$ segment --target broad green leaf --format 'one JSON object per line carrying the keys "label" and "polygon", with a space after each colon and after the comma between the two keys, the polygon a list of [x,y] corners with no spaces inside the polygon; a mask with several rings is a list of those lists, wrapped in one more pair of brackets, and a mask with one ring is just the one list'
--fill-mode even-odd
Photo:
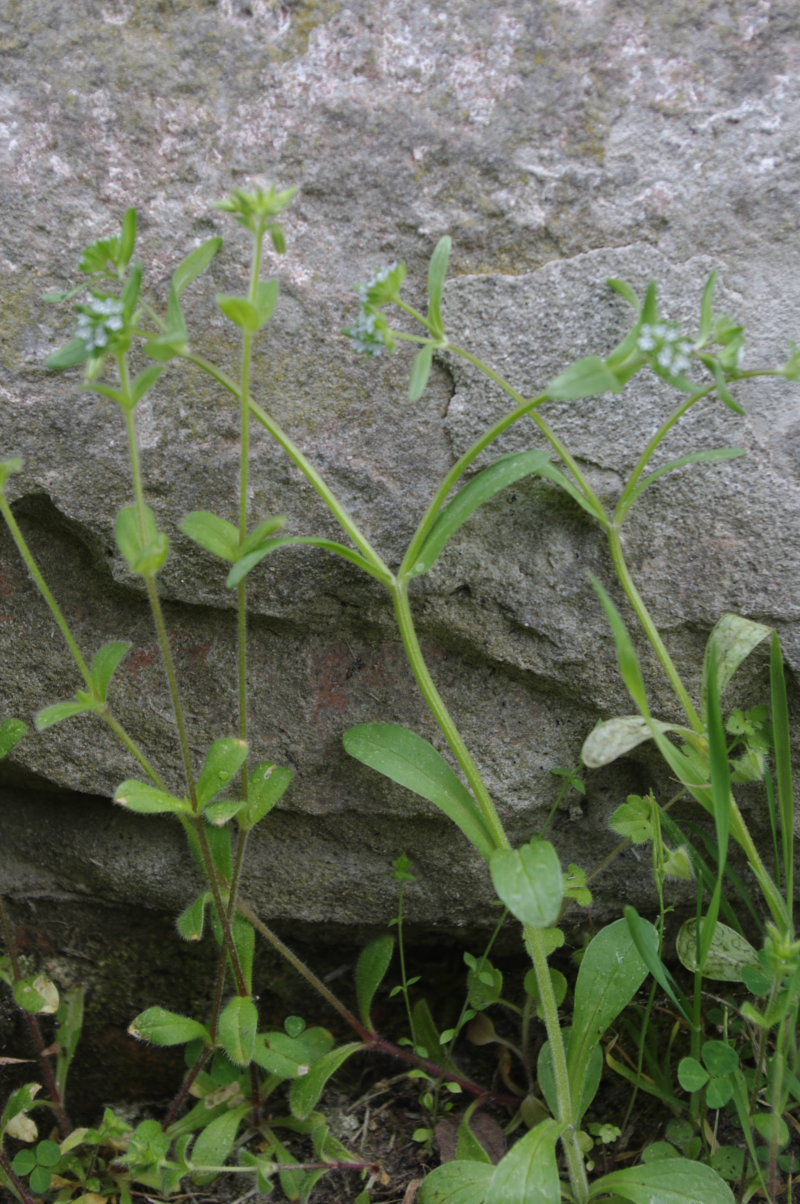
{"label": "broad green leaf", "polygon": [[414,359],[410,376],[408,398],[410,402],[418,401],[426,388],[432,365],[434,348],[432,344],[426,344],[419,350]]}
{"label": "broad green leaf", "polygon": [[642,797],[634,795],[629,795],[625,804],[621,804],[613,813],[609,821],[609,826],[613,831],[637,844],[645,843],[653,839],[654,834],[653,815],[653,803],[649,797]]}
{"label": "broad green leaf", "polygon": [[46,358],[45,366],[52,370],[64,370],[72,368],[84,363],[90,356],[90,352],[85,342],[79,338],[73,338],[63,347]]}
{"label": "broad green leaf", "polygon": [[148,784],[130,778],[119,785],[114,796],[114,802],[132,811],[142,814],[178,814],[191,813],[191,805],[187,799],[181,799]]}
{"label": "broad green leaf", "polygon": [[365,1026],[370,1031],[374,1031],[371,1019],[371,1008],[374,997],[386,974],[392,959],[394,948],[394,937],[390,934],[383,934],[370,943],[361,953],[358,959],[355,974],[356,989],[360,1016]]}
{"label": "broad green leaf", "polygon": [[100,698],[105,701],[110,683],[119,665],[132,646],[129,641],[113,641],[100,648],[93,658],[91,666],[91,672],[95,687]]}
{"label": "broad green leaf", "polygon": [[234,524],[208,511],[196,511],[187,515],[179,525],[182,532],[210,553],[233,564],[239,551],[239,533]]}
{"label": "broad green leaf", "polygon": [[384,575],[379,572],[359,553],[335,541],[316,537],[292,537],[288,536],[268,540],[255,551],[239,557],[228,575],[226,583],[229,589],[239,584],[264,557],[283,547],[298,545],[315,546],[332,552],[356,565],[364,571],[380,580],[384,580]]}
{"label": "broad green leaf", "polygon": [[[580,1083],[586,1073],[592,1053],[608,1028],[630,1002],[647,976],[647,966],[638,951],[625,919],[619,919],[599,931],[589,944],[581,960],[575,987],[575,998],[568,1052],[568,1064],[571,1082]],[[655,927],[642,921],[642,930],[654,951],[658,949],[658,935]]]}
{"label": "broad green leaf", "polygon": [[152,576],[162,567],[168,556],[168,540],[165,534],[158,531],[152,510],[144,505],[141,514],[138,507],[133,506],[124,509],[119,513],[116,524],[116,541],[131,570],[138,575]]}
{"label": "broad green leaf", "polygon": [[192,1019],[156,1006],[147,1009],[136,1017],[127,1030],[131,1036],[161,1046],[169,1046],[188,1043],[195,1040],[210,1041],[209,1033],[203,1024]]}
{"label": "broad green leaf", "polygon": [[495,849],[490,858],[490,870],[495,891],[512,914],[524,924],[539,928],[549,928],[559,917],[563,895],[563,875],[556,850],[550,842],[535,838],[520,849]]}
{"label": "broad green leaf", "polygon": [[735,1204],[732,1191],[719,1175],[706,1164],[681,1158],[646,1163],[613,1172],[597,1180],[591,1185],[589,1195],[590,1200],[613,1193],[632,1204],[725,1204]]}
{"label": "broad green leaf", "polygon": [[702,1048],[703,1061],[711,1073],[718,1076],[731,1074],[739,1068],[739,1056],[735,1048],[726,1042],[721,1040],[712,1039],[704,1042]]}
{"label": "broad green leaf", "polygon": [[475,1110],[476,1103],[469,1107],[459,1123],[455,1156],[456,1161],[476,1161],[492,1165],[492,1159],[474,1131],[470,1122]]}
{"label": "broad green leaf", "polygon": [[449,539],[472,515],[477,509],[499,492],[525,477],[541,470],[548,462],[547,453],[542,451],[523,451],[502,456],[476,476],[456,494],[452,501],[441,511],[427,535],[418,557],[409,574],[410,578],[418,576],[428,571],[438,558]]}
{"label": "broad green leaf", "polygon": [[214,742],[210,748],[196,786],[196,795],[201,808],[205,807],[211,800],[225,788],[238,772],[248,755],[248,744],[239,738],[223,738]]}
{"label": "broad green leaf", "polygon": [[435,338],[444,338],[444,330],[441,307],[444,285],[447,272],[452,243],[450,236],[444,236],[437,244],[430,261],[427,280],[428,300],[428,316],[431,332]]}
{"label": "broad green leaf", "polygon": [[212,237],[189,253],[174,271],[172,278],[172,285],[179,298],[187,287],[205,271],[220,250],[223,244],[223,239],[219,237]]}
{"label": "broad green leaf", "polygon": [[234,1146],[239,1127],[249,1108],[249,1103],[223,1113],[212,1120],[201,1131],[194,1143],[190,1156],[193,1167],[218,1167],[225,1164]]}
{"label": "broad green leaf", "polygon": [[[482,1161],[458,1160],[442,1164],[425,1177],[421,1185],[418,1196],[419,1204],[485,1204],[490,1184],[495,1171],[494,1167]],[[553,1204],[557,1204],[558,1196],[553,1198]]]}
{"label": "broad green leaf", "polygon": [[436,805],[454,822],[482,856],[488,861],[495,846],[495,842],[473,797],[437,750],[415,733],[399,725],[383,723],[368,723],[355,726],[345,733],[343,740],[345,749],[351,756]]}
{"label": "broad green leaf", "polygon": [[607,765],[647,740],[652,739],[654,727],[663,732],[673,731],[686,734],[689,729],[655,720],[648,720],[639,715],[618,717],[599,723],[586,739],[581,752],[583,763],[589,768],[596,768]]}
{"label": "broad green leaf", "polygon": [[84,1014],[85,988],[75,987],[67,990],[62,996],[56,1019],[58,1027],[58,1046],[55,1077],[58,1091],[63,1096],[66,1092],[69,1070],[82,1034]]}
{"label": "broad green leaf", "polygon": [[271,762],[263,762],[257,766],[250,776],[247,805],[239,815],[239,823],[242,829],[249,830],[264,818],[277,804],[292,782],[295,772],[288,768],[279,767]]}
{"label": "broad green leaf", "polygon": [[261,318],[258,308],[246,298],[234,295],[217,294],[216,301],[223,313],[236,325],[246,333],[255,333],[261,328]]}
{"label": "broad green leaf", "polygon": [[183,911],[176,921],[176,926],[181,937],[185,940],[196,941],[202,939],[205,923],[205,917],[206,907],[211,903],[212,897],[210,892],[205,892],[193,903]]}
{"label": "broad green leaf", "polygon": [[27,725],[21,720],[14,718],[9,718],[0,723],[0,759],[9,755],[16,746],[24,737],[29,730]]}
{"label": "broad green leaf", "polygon": [[550,382],[546,387],[547,394],[555,401],[573,401],[608,392],[621,392],[621,386],[616,376],[608,367],[604,360],[597,356],[592,355],[576,361]]}
{"label": "broad green leaf", "polygon": [[351,1055],[365,1048],[361,1042],[351,1042],[330,1051],[313,1064],[306,1075],[295,1079],[290,1087],[290,1108],[293,1116],[300,1120],[306,1119],[312,1112],[329,1080]]}
{"label": "broad green leaf", "polygon": [[[742,972],[745,968],[758,965],[758,954],[754,947],[739,933],[718,920],[714,925],[702,970],[703,977],[718,981],[743,982]],[[676,951],[679,959],[686,969],[695,972],[699,969],[698,960],[697,921],[693,917],[681,926],[676,939]]]}
{"label": "broad green leaf", "polygon": [[716,655],[716,683],[720,696],[741,664],[759,644],[771,634],[772,629],[758,622],[733,614],[726,614],[721,617],[710,634],[705,653],[703,711],[705,717],[707,707],[708,669],[708,661],[712,647]]}
{"label": "broad green leaf", "polygon": [[37,731],[43,731],[57,723],[77,715],[87,713],[95,709],[95,705],[92,699],[82,691],[75,700],[54,704],[43,709],[36,715],[34,723]]}
{"label": "broad green leaf", "polygon": [[549,1118],[544,1120],[513,1145],[494,1170],[485,1199],[485,1204],[555,1204],[560,1198],[559,1175],[555,1149],[562,1127],[556,1120]]}
{"label": "broad green leaf", "polygon": [[649,709],[644,682],[638,658],[633,644],[624,622],[615,605],[597,578],[593,576],[590,579],[604,609],[614,637],[621,674],[630,694],[644,717],[649,718]]}
{"label": "broad green leaf", "polygon": [[685,1091],[693,1093],[702,1089],[709,1081],[709,1073],[695,1057],[688,1056],[681,1059],[678,1065],[677,1074],[679,1084]]}
{"label": "broad green leaf", "polygon": [[258,1010],[251,996],[237,996],[230,999],[223,1009],[219,1017],[217,1038],[219,1043],[234,1064],[245,1067],[252,1061],[258,1024]]}

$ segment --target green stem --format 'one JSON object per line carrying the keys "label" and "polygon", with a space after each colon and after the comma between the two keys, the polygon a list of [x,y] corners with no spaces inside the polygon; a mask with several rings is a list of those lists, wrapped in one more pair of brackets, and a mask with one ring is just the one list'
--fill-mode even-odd
{"label": "green stem", "polygon": [[525,924],[523,928],[526,947],[534,967],[542,1013],[551,1053],[554,1085],[558,1107],[558,1121],[567,1126],[561,1138],[574,1204],[586,1204],[589,1198],[589,1186],[583,1154],[580,1147],[577,1118],[568,1068],[566,1051],[558,1015],[558,1009],[548,965],[543,936],[541,930]]}
{"label": "green stem", "polygon": [[94,693],[94,685],[89,667],[86,662],[63,614],[44,578],[15,519],[5,495],[0,491],[0,513],[5,521],[21,557],[34,580],[50,611],[90,692]]}
{"label": "green stem", "polygon": [[480,773],[430,674],[421,649],[415,627],[408,597],[408,582],[402,580],[395,583],[390,590],[394,602],[396,618],[408,661],[422,694],[468,781],[497,847],[509,848],[510,844],[493,802]]}

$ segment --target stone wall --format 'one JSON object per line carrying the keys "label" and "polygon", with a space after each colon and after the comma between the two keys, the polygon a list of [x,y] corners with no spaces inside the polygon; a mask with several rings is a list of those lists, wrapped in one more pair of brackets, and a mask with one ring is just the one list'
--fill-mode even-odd
{"label": "stone wall", "polygon": [[[704,277],[718,267],[722,305],[748,324],[751,363],[782,363],[800,329],[800,274],[796,269],[800,38],[794,0],[688,0],[653,6],[629,0],[449,0],[438,6],[407,0],[8,0],[0,21],[1,455],[24,455],[25,469],[10,486],[17,514],[87,652],[114,637],[133,640],[114,704],[169,776],[179,765],[146,599],[114,549],[113,518],[129,497],[122,420],[107,401],[80,390],[79,374],[49,374],[42,362],[70,333],[69,313],[43,304],[42,293],[71,284],[81,247],[115,230],[128,205],[141,210],[140,251],[156,288],[193,245],[219,231],[231,240],[190,303],[198,343],[221,362],[235,362],[236,336],[214,308],[213,293],[241,288],[248,244],[212,202],[256,176],[301,190],[287,217],[288,252],[278,265],[282,302],[256,357],[255,392],[338,490],[388,562],[396,562],[435,484],[479,429],[501,412],[499,396],[449,358],[438,363],[422,401],[406,403],[408,357],[358,362],[340,331],[353,314],[353,284],[394,258],[409,264],[409,297],[421,300],[427,259],[442,233],[455,241],[447,307],[453,336],[496,361],[529,394],[577,355],[610,350],[631,316],[605,279],[660,280],[667,315],[694,324]],[[421,880],[408,899],[412,918],[433,928],[483,925],[491,887],[465,842],[426,806],[346,759],[340,737],[353,722],[387,718],[435,734],[406,668],[381,587],[316,550],[291,550],[252,577],[254,752],[297,769],[296,784],[253,848],[246,891],[266,916],[290,926],[331,922],[359,931],[394,914],[390,861],[407,851]],[[513,831],[522,839],[540,823],[554,799],[553,767],[573,765],[595,719],[629,708],[588,573],[612,580],[600,533],[545,486],[523,483],[471,521],[414,596],[431,666]],[[716,617],[732,609],[779,627],[792,671],[800,662],[797,590],[800,412],[796,387],[760,380],[738,389],[749,416],[740,420],[718,404],[704,406],[668,450],[737,443],[748,459],[681,472],[651,489],[627,535],[631,565],[680,665],[696,683],[699,652]],[[105,801],[132,765],[97,722],[79,718],[26,741],[2,776],[0,867],[5,890],[36,905],[181,908],[194,888],[172,826],[123,814]],[[233,728],[233,611],[218,568],[177,532],[178,519],[194,508],[234,513],[236,418],[223,396],[202,376],[171,367],[141,413],[149,501],[173,540],[174,554],[160,578],[198,752]],[[79,686],[37,592],[5,535],[0,536],[0,712],[25,718]],[[551,414],[603,496],[611,497],[670,402],[655,378],[642,378],[628,394],[555,408]],[[589,778],[587,799],[557,819],[563,856],[591,865],[612,845],[605,820],[627,792],[662,780],[646,753]],[[292,533],[332,532],[313,495],[262,431],[254,442],[253,501],[257,514],[287,513]],[[599,908],[615,912],[622,898],[648,905],[648,868],[628,854],[598,886]],[[669,697],[654,683],[655,703],[669,714]]]}

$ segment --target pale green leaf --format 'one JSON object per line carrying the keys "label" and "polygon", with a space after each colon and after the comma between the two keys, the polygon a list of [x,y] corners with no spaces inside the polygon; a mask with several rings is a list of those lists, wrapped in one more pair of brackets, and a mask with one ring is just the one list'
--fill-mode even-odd
{"label": "pale green leaf", "polygon": [[[758,965],[758,956],[754,947],[739,933],[718,920],[714,926],[709,946],[702,969],[703,977],[718,981],[743,982],[742,969]],[[693,918],[682,924],[676,939],[676,952],[683,966],[694,973],[698,970],[697,920]]]}
{"label": "pale green leaf", "polygon": [[128,1031],[131,1036],[161,1046],[169,1046],[188,1043],[194,1040],[210,1041],[210,1037],[204,1025],[192,1019],[156,1006],[147,1009],[138,1015],[128,1027]]}
{"label": "pale green leaf", "polygon": [[240,1066],[248,1066],[253,1058],[258,1021],[258,1012],[252,997],[238,995],[230,999],[223,1009],[219,1017],[217,1037],[219,1043],[233,1063]]}
{"label": "pale green leaf", "polygon": [[188,514],[180,524],[180,530],[196,543],[212,554],[232,563],[237,557],[239,550],[239,534],[237,528],[230,522],[208,511],[198,511]]}
{"label": "pale green leaf", "polygon": [[295,772],[288,768],[279,767],[271,762],[263,762],[257,766],[250,776],[247,805],[239,815],[239,823],[243,830],[249,830],[264,818],[277,804],[292,782]]}
{"label": "pale green leaf", "polygon": [[114,641],[106,644],[98,650],[92,661],[91,668],[92,678],[99,696],[102,700],[106,699],[109,686],[115,672],[132,645],[129,641]]}
{"label": "pale green leaf", "polygon": [[573,401],[609,392],[617,393],[621,391],[621,386],[617,378],[600,357],[592,355],[581,359],[572,364],[547,385],[546,390],[553,401]]}
{"label": "pale green leaf", "polygon": [[563,875],[556,850],[550,842],[535,838],[530,843],[517,850],[495,849],[491,856],[490,867],[494,887],[499,897],[513,915],[523,923],[538,928],[548,928],[556,922],[560,913],[563,896]]}
{"label": "pale green leaf", "polygon": [[[483,1161],[459,1160],[442,1164],[425,1177],[420,1188],[418,1198],[419,1204],[485,1204],[489,1187],[495,1168]],[[557,1196],[552,1203],[557,1204]]]}
{"label": "pale green leaf", "polygon": [[212,237],[190,252],[178,266],[175,270],[172,277],[172,285],[179,298],[187,287],[204,272],[223,246],[223,239],[219,237]]}
{"label": "pale green leaf", "polygon": [[196,793],[199,804],[203,807],[225,788],[238,772],[248,755],[248,744],[239,738],[223,738],[214,742],[210,748],[200,775],[197,780]]}
{"label": "pale green leaf", "polygon": [[432,344],[426,344],[418,352],[413,361],[409,384],[408,397],[410,402],[418,401],[426,388],[433,360],[433,354],[434,348]]}
{"label": "pale green leaf", "polygon": [[142,814],[182,814],[191,812],[191,805],[187,799],[181,799],[148,784],[130,778],[119,785],[114,796],[114,802],[134,812]]}
{"label": "pale green leaf", "polygon": [[652,739],[654,727],[663,732],[677,732],[687,734],[689,729],[655,720],[648,720],[639,715],[631,715],[618,717],[599,723],[586,739],[581,752],[583,763],[589,768],[597,768],[607,765],[647,740]]}

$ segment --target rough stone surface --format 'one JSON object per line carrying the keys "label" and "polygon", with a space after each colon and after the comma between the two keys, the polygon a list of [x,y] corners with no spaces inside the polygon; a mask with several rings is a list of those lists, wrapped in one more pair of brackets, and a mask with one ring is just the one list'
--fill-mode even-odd
{"label": "rough stone surface", "polygon": [[[420,301],[427,259],[441,233],[455,239],[448,309],[454,338],[491,357],[523,392],[533,392],[574,357],[611,348],[631,315],[605,278],[659,279],[668,316],[692,324],[708,270],[721,269],[721,301],[751,329],[750,362],[782,362],[800,329],[800,273],[796,272],[800,37],[794,0],[700,0],[648,6],[628,0],[451,0],[436,6],[409,0],[183,0],[8,0],[0,20],[0,223],[3,318],[0,334],[0,449],[27,461],[11,489],[19,519],[86,651],[116,637],[134,641],[114,695],[115,708],[177,785],[178,757],[145,599],[115,552],[112,522],[129,495],[122,421],[108,403],[43,370],[43,359],[70,334],[69,314],[42,304],[43,292],[70,284],[81,247],[115,229],[127,205],[141,209],[141,252],[157,290],[190,247],[217,231],[231,236],[226,250],[191,296],[196,341],[218,362],[235,365],[236,339],[213,305],[213,292],[239,290],[246,268],[246,241],[211,203],[255,174],[302,189],[287,220],[290,252],[281,260],[282,302],[256,359],[256,393],[324,473],[390,563],[397,561],[436,480],[500,408],[498,395],[450,356],[438,364],[422,402],[406,404],[407,357],[357,363],[340,331],[352,313],[352,285],[393,258],[409,263],[409,299]],[[317,551],[294,550],[252,579],[254,752],[297,768],[297,784],[254,849],[246,889],[265,915],[292,921],[385,922],[396,906],[388,865],[404,850],[415,858],[421,885],[409,898],[412,919],[455,928],[486,922],[487,877],[459,836],[421,804],[346,761],[340,735],[352,723],[382,717],[434,734],[407,670],[380,586]],[[545,486],[524,483],[496,500],[463,531],[415,596],[426,652],[506,818],[520,839],[539,823],[554,799],[553,767],[575,764],[582,739],[598,717],[628,708],[588,573],[611,579],[600,533]],[[792,670],[800,668],[797,590],[800,421],[796,389],[762,380],[740,390],[746,421],[715,404],[701,407],[668,450],[737,443],[749,458],[683,472],[651,489],[631,522],[627,545],[633,569],[682,669],[696,680],[699,652],[716,617],[730,608],[780,627]],[[3,881],[13,895],[176,909],[190,898],[170,826],[123,815],[102,802],[132,767],[102,727],[81,718],[25,742],[1,793]],[[177,521],[193,508],[233,514],[237,417],[207,378],[172,367],[141,411],[144,470],[150,501],[173,540],[174,555],[160,578],[199,759],[210,740],[232,730],[232,609],[218,569],[177,533]],[[78,686],[44,607],[5,534],[0,537],[1,712],[26,717]],[[625,394],[552,409],[552,420],[604,495],[611,498],[671,401],[652,377]],[[557,820],[564,857],[591,864],[612,845],[604,821],[625,793],[654,781],[652,764],[642,758],[591,777],[584,809]],[[261,431],[254,442],[253,505],[257,514],[287,513],[293,533],[334,533],[312,492]],[[649,897],[647,868],[628,855],[597,888],[602,909]],[[510,434],[503,449],[536,443],[531,429]],[[654,700],[669,710],[669,697],[654,679]]]}

